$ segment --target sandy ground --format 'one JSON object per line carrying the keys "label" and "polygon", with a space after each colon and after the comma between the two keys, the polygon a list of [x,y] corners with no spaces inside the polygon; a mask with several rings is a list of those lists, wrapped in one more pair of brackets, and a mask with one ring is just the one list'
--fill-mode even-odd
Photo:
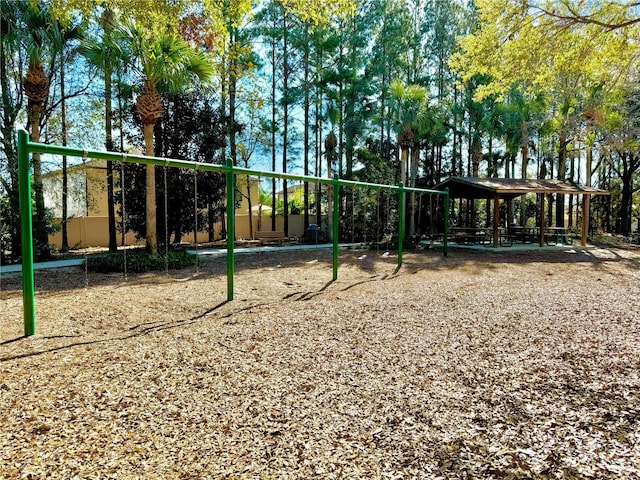
{"label": "sandy ground", "polygon": [[406,253],[404,266],[396,272],[395,259],[373,251],[343,252],[338,281],[332,282],[329,250],[238,256],[235,301],[227,302],[223,258],[201,263],[197,269],[136,276],[90,274],[87,288],[82,268],[36,273],[37,336],[22,338],[22,303],[18,277],[2,276],[0,319],[0,478],[165,479],[423,478],[427,479],[488,478],[640,478],[640,256],[636,250],[593,250],[586,251],[492,253],[454,250],[446,259],[434,251]]}

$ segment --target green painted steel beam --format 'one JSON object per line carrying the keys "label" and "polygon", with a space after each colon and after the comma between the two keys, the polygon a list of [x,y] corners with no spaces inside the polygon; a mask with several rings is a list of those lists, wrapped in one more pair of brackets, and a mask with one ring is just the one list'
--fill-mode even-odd
{"label": "green painted steel beam", "polygon": [[[230,171],[237,175],[244,175],[300,181],[305,182],[325,184],[332,184],[334,180],[323,177],[318,177],[266,171],[235,166],[214,164],[147,156],[139,154],[132,154],[91,150],[29,142],[29,151],[57,155],[63,155],[121,162],[190,169],[194,169],[224,173]],[[394,185],[387,185],[338,179],[338,185],[349,187],[365,187],[382,190],[398,191],[399,187]],[[405,192],[418,192],[445,195],[444,191],[404,187]]]}
{"label": "green painted steel beam", "polygon": [[449,228],[449,192],[427,189],[407,188],[402,185],[386,185],[340,179],[335,175],[331,178],[309,176],[258,170],[233,166],[228,159],[226,165],[213,164],[141,155],[83,149],[30,142],[28,133],[23,129],[18,131],[19,185],[22,247],[24,322],[26,336],[35,334],[35,297],[33,266],[33,235],[31,201],[31,187],[29,153],[41,153],[53,155],[62,155],[139,164],[225,173],[227,188],[227,299],[233,300],[234,290],[235,195],[234,175],[244,175],[325,184],[333,186],[333,280],[337,279],[338,272],[339,200],[339,187],[363,187],[379,190],[395,191],[399,193],[398,266],[402,266],[403,245],[405,232],[404,223],[406,192],[414,192],[443,195],[445,206],[445,223],[444,256],[448,251],[447,239]]}
{"label": "green painted steel beam", "polygon": [[22,130],[18,132],[18,165],[19,187],[19,204],[21,227],[22,279],[24,332],[25,336],[31,336],[35,334],[35,296],[33,258],[33,227],[29,152],[28,145],[29,137],[26,131]]}
{"label": "green painted steel beam", "polygon": [[[230,168],[226,174],[226,191],[227,229],[227,254],[226,258],[227,268],[227,300],[232,301],[234,297],[234,276],[235,260],[234,256],[235,236],[235,191],[234,176]],[[232,168],[231,157],[227,161],[227,166]]]}

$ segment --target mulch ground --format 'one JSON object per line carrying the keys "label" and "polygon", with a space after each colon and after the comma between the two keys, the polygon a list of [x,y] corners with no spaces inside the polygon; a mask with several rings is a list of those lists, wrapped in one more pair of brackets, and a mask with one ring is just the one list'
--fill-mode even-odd
{"label": "mulch ground", "polygon": [[37,336],[22,338],[22,303],[19,278],[2,276],[0,319],[0,478],[162,479],[439,478],[579,479],[640,478],[640,258],[637,251],[596,249],[587,251],[511,253],[452,251],[447,259],[432,251],[406,253],[404,266],[396,272],[396,258],[373,251],[342,252],[339,279],[332,283],[329,250],[238,256],[235,300],[227,303],[224,259],[210,260],[186,271],[133,276],[89,274],[87,288],[82,268],[36,273]]}

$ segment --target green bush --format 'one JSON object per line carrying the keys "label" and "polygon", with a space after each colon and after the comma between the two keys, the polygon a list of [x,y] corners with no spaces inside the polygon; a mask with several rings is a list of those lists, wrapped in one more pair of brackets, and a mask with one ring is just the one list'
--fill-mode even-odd
{"label": "green bush", "polygon": [[[145,251],[139,250],[126,251],[127,272],[140,273],[165,270],[167,263],[169,269],[180,269],[189,267],[195,265],[195,256],[188,254],[184,251],[174,251],[168,253],[168,261],[164,253],[150,254]],[[106,273],[115,273],[124,271],[124,256],[123,252],[117,252],[115,253],[109,253],[93,255],[87,258],[87,268],[89,272]]]}
{"label": "green bush", "polygon": [[594,245],[600,247],[607,248],[611,248],[620,247],[624,240],[624,237],[607,234],[597,234],[589,237],[589,241]]}

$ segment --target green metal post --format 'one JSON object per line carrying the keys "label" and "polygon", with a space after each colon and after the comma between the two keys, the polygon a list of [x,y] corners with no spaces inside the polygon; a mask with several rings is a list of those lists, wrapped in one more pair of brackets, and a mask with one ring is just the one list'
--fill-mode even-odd
{"label": "green metal post", "polygon": [[32,216],[30,167],[28,146],[29,134],[21,129],[18,133],[18,164],[19,186],[19,205],[21,224],[22,273],[23,305],[24,331],[25,336],[31,336],[35,334],[35,298],[33,256],[33,241]]}
{"label": "green metal post", "polygon": [[337,280],[338,274],[338,254],[339,248],[338,244],[339,226],[339,188],[338,175],[334,174],[332,181],[333,191],[333,209],[332,216],[333,214],[332,227],[333,251],[333,281]]}
{"label": "green metal post", "polygon": [[443,256],[448,256],[448,247],[449,225],[449,219],[450,211],[449,213],[450,203],[449,190],[447,186],[445,189],[444,204],[444,226],[443,249]]}
{"label": "green metal post", "polygon": [[234,296],[234,251],[235,229],[235,190],[232,160],[229,157],[226,164],[228,168],[226,175],[227,213],[227,297],[228,301],[232,301]]}
{"label": "green metal post", "polygon": [[405,195],[404,186],[402,182],[399,185],[398,196],[399,194],[398,219],[398,267],[402,267],[403,247],[405,232],[405,218],[404,220],[405,212]]}

